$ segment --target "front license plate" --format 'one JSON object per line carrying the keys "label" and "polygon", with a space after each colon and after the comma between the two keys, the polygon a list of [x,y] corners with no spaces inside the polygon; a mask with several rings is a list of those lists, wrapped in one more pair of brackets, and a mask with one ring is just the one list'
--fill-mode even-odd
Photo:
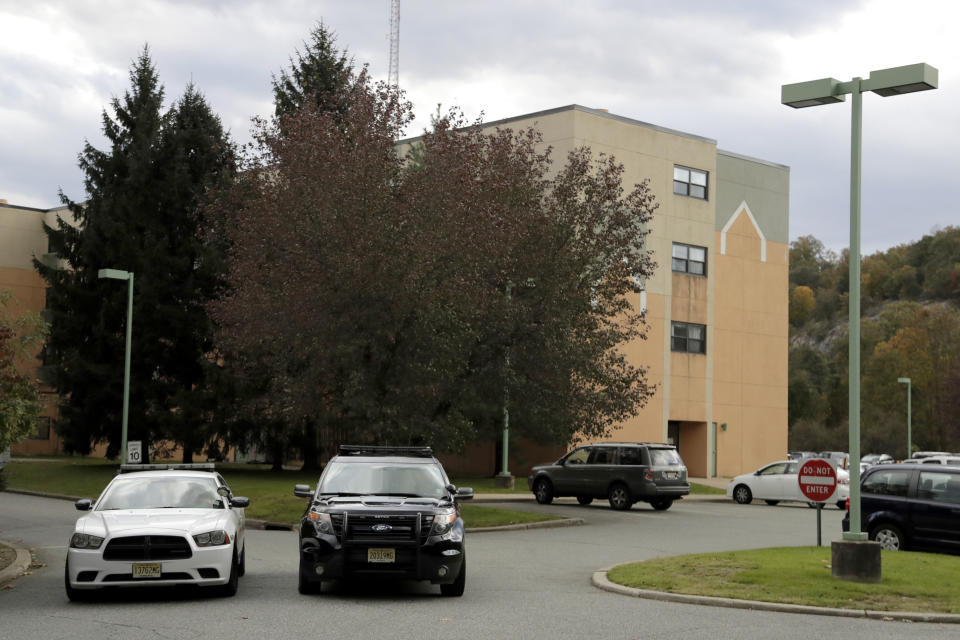
{"label": "front license plate", "polygon": [[391,548],[370,548],[368,551],[368,563],[395,563],[395,549]]}
{"label": "front license plate", "polygon": [[136,563],[132,565],[132,574],[133,578],[161,578],[161,563]]}

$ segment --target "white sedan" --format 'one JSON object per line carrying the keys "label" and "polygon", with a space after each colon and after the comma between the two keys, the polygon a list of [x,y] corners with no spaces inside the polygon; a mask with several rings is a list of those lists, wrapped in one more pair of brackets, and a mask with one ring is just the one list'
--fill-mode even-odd
{"label": "white sedan", "polygon": [[[794,460],[785,460],[771,463],[754,472],[737,476],[731,480],[726,489],[726,495],[740,504],[748,504],[754,499],[761,499],[771,505],[775,505],[781,501],[794,501],[805,502],[815,507],[801,492],[798,481],[798,471],[803,462]],[[840,509],[845,509],[846,501],[849,496],[849,472],[839,467],[837,471],[837,488],[831,499]]]}
{"label": "white sedan", "polygon": [[[64,582],[67,595],[71,600],[84,600],[95,589],[105,587],[198,585],[215,587],[221,596],[234,596],[245,569],[245,509],[249,504],[249,498],[233,497],[223,478],[208,465],[195,465],[209,470],[186,470],[187,465],[171,465],[169,469],[121,473],[110,482],[94,504],[88,499],[76,501],[76,510],[88,512],[77,520],[68,548]],[[161,465],[135,465],[141,467]]]}

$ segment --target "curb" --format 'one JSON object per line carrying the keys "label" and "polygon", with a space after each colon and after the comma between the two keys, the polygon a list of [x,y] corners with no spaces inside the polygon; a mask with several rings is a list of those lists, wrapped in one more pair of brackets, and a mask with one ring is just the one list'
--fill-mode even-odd
{"label": "curb", "polygon": [[29,568],[32,561],[31,553],[26,549],[12,542],[4,541],[0,541],[4,545],[11,548],[16,552],[16,556],[12,564],[0,571],[0,586],[18,577]]}
{"label": "curb", "polygon": [[628,587],[611,582],[607,577],[607,569],[601,569],[593,572],[591,582],[597,588],[610,592],[633,597],[686,604],[775,612],[855,618],[863,618],[877,620],[960,624],[960,614],[938,614],[932,613],[843,609],[735,599],[729,598],[674,593],[646,590]]}

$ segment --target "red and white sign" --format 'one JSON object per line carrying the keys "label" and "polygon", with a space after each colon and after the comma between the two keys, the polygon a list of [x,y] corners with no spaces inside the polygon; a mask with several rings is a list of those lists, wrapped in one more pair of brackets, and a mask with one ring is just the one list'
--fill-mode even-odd
{"label": "red and white sign", "polygon": [[808,500],[816,502],[824,502],[829,500],[835,492],[837,487],[837,478],[835,469],[825,460],[816,458],[805,461],[800,468],[798,475],[798,481],[801,492]]}

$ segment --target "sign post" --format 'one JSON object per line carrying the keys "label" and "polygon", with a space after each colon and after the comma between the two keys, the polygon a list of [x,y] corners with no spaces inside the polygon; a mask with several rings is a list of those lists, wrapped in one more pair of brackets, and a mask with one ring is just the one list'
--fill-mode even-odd
{"label": "sign post", "polygon": [[817,503],[817,547],[821,546],[821,515],[823,504],[831,498],[836,491],[837,479],[835,468],[827,461],[822,459],[814,458],[804,462],[798,473],[798,481],[801,492],[809,501]]}

